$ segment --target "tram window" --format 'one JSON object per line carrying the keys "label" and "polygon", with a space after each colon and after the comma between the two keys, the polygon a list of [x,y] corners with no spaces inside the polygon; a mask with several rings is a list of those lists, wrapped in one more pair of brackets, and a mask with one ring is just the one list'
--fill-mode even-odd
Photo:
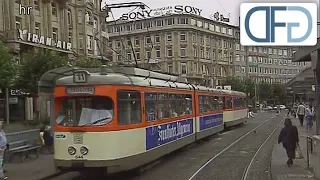
{"label": "tram window", "polygon": [[112,99],[108,97],[95,96],[93,97],[71,97],[57,98],[56,101],[57,104],[62,104],[61,108],[59,112],[56,120],[57,124],[64,126],[93,126],[104,125],[112,121],[114,112],[113,111],[114,107]]}
{"label": "tram window", "polygon": [[234,107],[238,109],[243,108],[243,99],[239,97],[234,97]]}
{"label": "tram window", "polygon": [[138,91],[134,91],[120,90],[117,92],[118,104],[118,123],[122,125],[129,124],[135,124],[140,123],[142,122],[141,113],[141,93]]}
{"label": "tram window", "polygon": [[157,94],[158,93],[150,93],[146,92],[145,94],[145,98],[146,114],[146,120],[149,122],[158,120],[157,119],[158,114],[157,109],[158,109],[157,104],[158,99]]}
{"label": "tram window", "polygon": [[168,94],[166,93],[159,93],[158,96],[158,118],[161,119],[167,118],[171,117],[168,115],[170,115],[169,108],[169,101]]}
{"label": "tram window", "polygon": [[199,95],[199,111],[200,113],[204,113],[205,112],[204,108],[205,104],[205,97],[203,95]]}
{"label": "tram window", "polygon": [[184,96],[183,99],[184,103],[183,101],[181,108],[182,106],[182,111],[181,109],[182,115],[189,115],[193,113],[192,110],[192,96],[187,94],[188,95],[182,95]]}
{"label": "tram window", "polygon": [[179,95],[175,94],[169,94],[169,102],[168,106],[169,112],[169,117],[178,117],[176,116],[180,115],[180,113],[181,107],[178,106],[181,106],[181,103],[180,105],[178,104],[182,102],[181,101],[179,98]]}
{"label": "tram window", "polygon": [[230,97],[225,97],[225,109],[232,109],[232,98]]}

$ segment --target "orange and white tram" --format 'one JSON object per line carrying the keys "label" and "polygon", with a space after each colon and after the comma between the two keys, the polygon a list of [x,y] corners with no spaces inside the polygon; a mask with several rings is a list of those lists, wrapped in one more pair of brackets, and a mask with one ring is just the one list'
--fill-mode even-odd
{"label": "orange and white tram", "polygon": [[225,126],[230,126],[242,123],[247,116],[247,111],[245,103],[245,94],[240,92],[220,90],[189,84],[184,79],[169,75],[131,67],[116,67],[111,70],[91,73],[86,70],[76,70],[73,75],[57,79],[54,93],[55,99],[55,132],[54,139],[55,153],[54,158],[55,164],[58,169],[82,170],[86,168],[102,168],[108,173],[120,172],[136,168],[153,161],[175,150],[223,130]]}

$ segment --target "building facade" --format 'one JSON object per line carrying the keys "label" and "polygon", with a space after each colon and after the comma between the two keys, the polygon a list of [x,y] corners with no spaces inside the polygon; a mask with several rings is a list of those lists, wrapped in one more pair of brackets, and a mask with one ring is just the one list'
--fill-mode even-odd
{"label": "building facade", "polygon": [[292,62],[292,55],[295,50],[291,47],[247,47],[241,46],[239,42],[236,45],[236,56],[234,66],[235,64],[235,76],[240,77],[249,77],[258,82],[263,81],[269,83],[286,83],[291,79],[298,73],[310,65],[310,63],[303,62],[305,63]]}
{"label": "building facade", "polygon": [[[67,56],[71,59],[76,55],[82,55],[94,58],[100,58],[105,49],[97,47],[107,42],[107,33],[100,24],[105,23],[105,14],[100,12],[101,0],[10,0],[0,0],[0,39],[10,50],[18,62],[23,53],[29,51],[33,52],[40,48],[49,49],[59,53],[60,55]],[[38,100],[33,99],[30,104],[30,99],[23,93],[20,90],[10,89],[10,120],[33,119],[32,114],[27,112],[33,112],[35,109],[47,112],[45,107],[49,104],[46,99]],[[4,91],[2,90],[0,94],[0,117],[4,117]]]}
{"label": "building facade", "polygon": [[239,33],[236,27],[214,21],[193,15],[183,14],[157,17],[143,20],[129,21],[115,21],[107,23],[109,38],[109,46],[112,47],[112,60],[116,62],[122,62],[126,64],[135,64],[135,59],[140,66],[154,70],[176,74],[187,78],[194,83],[210,86],[218,86],[223,78],[234,75],[234,70],[233,66],[235,55],[235,43],[237,38],[239,38]]}
{"label": "building facade", "polygon": [[119,20],[107,23],[107,27],[109,35],[109,46],[112,50],[112,60],[115,62],[122,62],[125,64],[134,64],[135,60],[139,66],[165,72],[177,74],[188,78],[191,82],[209,86],[216,86],[221,84],[222,80],[228,76],[247,77],[252,77],[255,81],[276,82],[286,82],[307,65],[303,64],[295,64],[291,62],[292,49],[289,47],[279,47],[275,48],[263,47],[244,47],[240,45],[240,31],[239,27],[226,24],[190,14],[175,14],[134,21],[125,21]]}

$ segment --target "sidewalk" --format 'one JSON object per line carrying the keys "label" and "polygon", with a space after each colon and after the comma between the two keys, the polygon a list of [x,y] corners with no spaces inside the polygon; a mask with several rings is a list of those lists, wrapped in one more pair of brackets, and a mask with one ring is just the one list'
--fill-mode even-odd
{"label": "sidewalk", "polygon": [[5,164],[4,169],[7,170],[6,176],[7,175],[9,179],[16,180],[37,180],[53,174],[56,172],[55,169],[54,165],[53,156],[52,154],[39,154],[39,157],[37,158],[33,155],[31,159],[27,159],[23,162],[20,162],[19,157],[16,157],[13,162]]}
{"label": "sidewalk", "polygon": [[[313,128],[310,132],[306,131],[305,127],[301,127],[299,124],[298,119],[291,117],[293,124],[298,128],[299,134],[299,140],[300,140],[299,144],[301,148],[304,158],[298,160],[294,160],[294,165],[290,168],[286,165],[287,157],[285,150],[282,146],[282,144],[275,143],[274,147],[272,152],[271,167],[272,180],[316,180],[313,174],[309,168],[308,170],[306,157],[307,155],[307,150],[306,137],[309,136],[313,135],[315,131],[315,126],[313,126]],[[281,128],[283,127],[282,125]]]}

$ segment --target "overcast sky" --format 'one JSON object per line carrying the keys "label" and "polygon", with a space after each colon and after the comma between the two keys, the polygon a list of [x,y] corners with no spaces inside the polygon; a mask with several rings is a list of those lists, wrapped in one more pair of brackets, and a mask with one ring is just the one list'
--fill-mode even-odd
{"label": "overcast sky", "polygon": [[[187,5],[202,9],[201,16],[208,18],[213,14],[218,11],[226,17],[230,16],[230,24],[234,25],[238,25],[239,15],[239,7],[242,2],[261,2],[261,0],[103,0],[104,2],[110,4],[126,2],[137,2],[139,1],[144,3],[150,7],[151,9],[177,5],[182,5],[186,6]],[[112,11],[116,20],[123,14],[131,11],[135,8],[123,8],[119,9],[113,9]],[[282,1],[276,0],[262,1],[265,2],[283,2],[281,3],[288,2],[314,2],[319,3],[319,0],[280,0]]]}

